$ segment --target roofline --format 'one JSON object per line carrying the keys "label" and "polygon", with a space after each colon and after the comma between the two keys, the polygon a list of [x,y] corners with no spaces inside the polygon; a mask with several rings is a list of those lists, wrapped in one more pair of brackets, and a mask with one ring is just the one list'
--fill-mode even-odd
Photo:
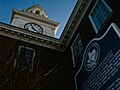
{"label": "roofline", "polygon": [[80,23],[88,8],[92,1],[93,0],[78,0],[72,12],[72,14],[71,14],[69,19],[63,31],[61,36],[60,37],[60,41],[63,45],[64,43],[65,50],[73,36],[77,29]]}
{"label": "roofline", "polygon": [[43,8],[38,4],[36,5],[34,5],[26,9],[26,10],[36,7],[38,7],[45,11],[44,8]]}
{"label": "roofline", "polygon": [[45,35],[32,32],[29,31],[18,27],[7,24],[0,22],[0,35],[1,35],[12,38],[14,39],[23,41],[28,42],[32,44],[35,44],[36,45],[45,47],[60,51],[63,51],[62,47],[60,43],[60,40],[56,38]]}

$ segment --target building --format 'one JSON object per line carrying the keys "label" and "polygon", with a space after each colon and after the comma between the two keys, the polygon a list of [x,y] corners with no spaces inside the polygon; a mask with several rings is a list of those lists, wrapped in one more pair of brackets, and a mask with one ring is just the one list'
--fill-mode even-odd
{"label": "building", "polygon": [[[14,9],[13,18],[11,22],[12,26],[1,22],[0,25],[0,44],[0,49],[1,47],[0,54],[1,54],[0,59],[0,74],[1,72],[0,79],[0,86],[1,90],[5,90],[9,88],[16,90],[75,90],[111,90],[112,88],[115,90],[119,90],[120,86],[119,84],[120,80],[120,65],[119,58],[120,60],[119,54],[120,54],[119,50],[120,38],[119,40],[120,34],[120,10],[118,0],[78,0],[74,9],[68,21],[60,38],[58,39],[44,33],[43,34],[39,33],[31,32],[33,30],[26,30],[27,28],[23,29],[12,25],[16,25],[20,26],[15,22],[22,22],[18,20],[15,21],[16,17],[24,16],[24,19],[27,18],[25,12],[21,11],[18,12]],[[49,22],[55,22],[50,26],[54,32],[55,32],[59,25],[59,23],[52,21]],[[32,12],[36,14],[40,13],[40,11],[31,8],[37,7],[35,6],[27,9],[30,13]],[[31,15],[28,20],[32,20],[36,18],[33,14],[33,19]],[[47,18],[47,14],[42,12],[43,17]],[[28,27],[30,22],[27,23],[29,24],[23,27]],[[41,27],[45,24],[40,23]],[[33,21],[31,26],[34,26]],[[37,22],[39,21],[34,21],[34,23]],[[36,10],[36,12],[33,11]],[[39,23],[36,24],[39,25]],[[26,22],[28,21],[23,21]],[[55,27],[54,26],[55,23]]]}
{"label": "building", "polygon": [[[120,75],[119,69],[120,71],[120,61],[119,63],[120,56],[119,58],[120,51],[119,53],[120,48],[118,44],[120,43],[120,32],[119,34],[120,28],[120,8],[118,4],[118,0],[115,1],[111,0],[82,0],[84,1],[79,4],[80,6],[77,13],[73,12],[76,16],[75,16],[73,21],[71,25],[73,24],[73,31],[70,36],[71,36],[70,40],[66,40],[69,41],[70,41],[68,45],[69,49],[71,46],[73,64],[75,73],[75,84],[76,90],[119,90],[120,88],[120,83],[119,79],[120,77],[119,73]],[[83,16],[82,17],[82,12],[84,12]],[[77,22],[77,24],[79,25],[75,26]],[[86,9],[85,7],[86,5]],[[79,20],[78,18],[79,16]]]}
{"label": "building", "polygon": [[[0,32],[1,30],[0,38],[1,36],[0,43],[1,50],[0,69],[0,90],[7,90],[11,89],[18,90],[30,90],[28,89],[35,90],[46,90],[50,89],[53,90],[57,90],[57,89],[61,90],[64,88],[68,88],[70,85],[73,89],[74,82],[71,84],[71,80],[73,81],[74,79],[71,74],[66,72],[71,72],[72,66],[71,68],[72,64],[69,60],[70,56],[66,55],[64,55],[64,51],[65,47],[64,46],[59,39],[54,38],[54,36],[59,26],[59,23],[48,18],[48,16],[45,11],[42,7],[38,5],[35,5],[25,10],[13,10],[11,20],[11,25],[0,22]],[[69,81],[70,83],[67,82],[65,81]],[[65,83],[68,83],[66,86]],[[68,66],[66,67],[63,66]]]}

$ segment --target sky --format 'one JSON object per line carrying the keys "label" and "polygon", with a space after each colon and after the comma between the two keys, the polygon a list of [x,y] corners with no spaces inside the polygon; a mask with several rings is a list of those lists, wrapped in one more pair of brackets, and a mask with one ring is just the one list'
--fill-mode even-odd
{"label": "sky", "polygon": [[15,9],[19,9],[23,10],[27,9],[27,8],[32,6],[38,4],[45,9],[46,13],[47,13],[49,18],[60,23],[59,29],[58,30],[55,36],[57,38],[59,38],[68,20],[70,16],[77,1],[78,0],[0,0],[0,22],[4,22],[5,23],[10,24],[11,14],[12,16],[12,11],[13,7]]}

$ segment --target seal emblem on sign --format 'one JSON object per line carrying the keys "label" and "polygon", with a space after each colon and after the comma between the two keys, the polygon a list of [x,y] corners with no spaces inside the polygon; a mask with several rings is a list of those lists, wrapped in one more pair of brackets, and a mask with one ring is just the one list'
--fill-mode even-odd
{"label": "seal emblem on sign", "polygon": [[100,52],[100,48],[98,44],[97,43],[93,43],[89,45],[85,52],[84,59],[84,65],[87,71],[89,71],[93,70],[96,66],[99,60]]}

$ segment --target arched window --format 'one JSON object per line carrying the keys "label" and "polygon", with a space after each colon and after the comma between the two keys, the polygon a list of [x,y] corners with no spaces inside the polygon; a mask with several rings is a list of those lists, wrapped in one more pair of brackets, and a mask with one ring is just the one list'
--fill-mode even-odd
{"label": "arched window", "polygon": [[40,11],[39,10],[35,10],[37,11],[34,13],[39,15],[40,13]]}

